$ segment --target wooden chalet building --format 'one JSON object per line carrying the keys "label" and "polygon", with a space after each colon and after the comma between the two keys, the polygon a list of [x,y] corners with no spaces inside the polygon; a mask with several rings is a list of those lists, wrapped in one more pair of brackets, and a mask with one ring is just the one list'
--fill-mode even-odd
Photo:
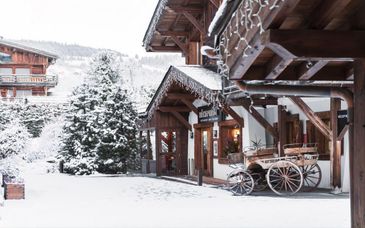
{"label": "wooden chalet building", "polygon": [[48,89],[56,86],[58,82],[57,76],[47,75],[47,68],[56,62],[57,56],[53,54],[6,40],[0,38],[0,93],[2,98],[13,98],[33,96],[47,96]]}
{"label": "wooden chalet building", "polygon": [[[349,191],[351,198],[352,227],[365,227],[365,113],[363,109],[365,100],[365,0],[275,0],[261,1],[239,0],[159,0],[142,44],[148,52],[178,52],[185,56],[187,67],[170,67],[147,111],[145,124],[141,129],[149,139],[145,148],[146,158],[156,161],[155,172],[159,175],[195,175],[198,169],[204,169],[204,175],[224,179],[230,169],[225,163],[225,150],[240,150],[254,141],[277,144],[280,156],[284,144],[314,142],[319,143],[322,180],[320,187]],[[220,74],[221,89],[211,88],[205,83],[213,80],[208,78],[218,78]],[[215,76],[209,69],[219,73]]]}

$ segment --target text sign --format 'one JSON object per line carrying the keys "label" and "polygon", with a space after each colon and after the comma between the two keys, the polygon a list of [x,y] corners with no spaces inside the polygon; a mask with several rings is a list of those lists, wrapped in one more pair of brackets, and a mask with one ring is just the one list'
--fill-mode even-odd
{"label": "text sign", "polygon": [[221,120],[221,113],[219,109],[216,109],[210,106],[204,106],[198,108],[198,121],[199,123],[203,123],[216,122]]}
{"label": "text sign", "polygon": [[344,129],[348,122],[348,115],[347,110],[341,110],[337,112],[337,117],[338,121],[337,125],[339,134],[343,129]]}

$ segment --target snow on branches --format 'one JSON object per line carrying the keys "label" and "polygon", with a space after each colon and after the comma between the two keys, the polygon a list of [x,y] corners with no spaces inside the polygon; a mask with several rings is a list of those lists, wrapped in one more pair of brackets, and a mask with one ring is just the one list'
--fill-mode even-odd
{"label": "snow on branches", "polygon": [[115,55],[109,52],[102,52],[94,57],[90,66],[89,77],[84,84],[76,88],[71,98],[70,107],[66,115],[66,123],[64,128],[63,147],[59,157],[64,160],[64,168],[66,172],[79,175],[90,174],[95,172],[110,173],[126,172],[128,167],[128,162],[131,156],[137,153],[136,128],[136,122],[137,114],[133,107],[127,90],[122,89],[120,72]]}

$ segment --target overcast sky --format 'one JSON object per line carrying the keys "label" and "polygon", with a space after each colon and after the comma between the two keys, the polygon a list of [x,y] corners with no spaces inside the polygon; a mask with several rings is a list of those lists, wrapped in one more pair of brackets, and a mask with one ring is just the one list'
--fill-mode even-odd
{"label": "overcast sky", "polygon": [[99,48],[108,48],[130,54],[145,54],[144,49],[141,47],[144,34],[146,30],[158,0],[5,0],[1,2],[1,9],[0,36],[9,39],[24,39],[54,41],[73,44],[77,44]]}

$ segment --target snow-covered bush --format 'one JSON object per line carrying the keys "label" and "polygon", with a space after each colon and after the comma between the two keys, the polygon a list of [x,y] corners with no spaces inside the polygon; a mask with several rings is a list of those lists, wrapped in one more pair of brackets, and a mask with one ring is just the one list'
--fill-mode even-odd
{"label": "snow-covered bush", "polygon": [[1,102],[0,109],[1,114],[0,117],[0,130],[6,129],[6,124],[12,121],[17,117],[23,125],[27,128],[29,133],[34,137],[38,137],[42,131],[43,127],[53,118],[62,114],[64,109],[63,105],[31,104],[27,103],[27,104],[21,101],[18,101],[9,103]]}
{"label": "snow-covered bush", "polygon": [[36,160],[48,158],[49,159],[55,159],[61,147],[61,140],[62,131],[64,123],[64,116],[56,117],[43,127],[42,131],[39,137],[32,139],[27,146],[23,156],[27,162],[32,162]]}
{"label": "snow-covered bush", "polygon": [[23,151],[31,136],[28,132],[26,128],[21,124],[19,120],[15,120],[6,125],[4,130],[1,132],[0,137],[0,159],[4,159],[11,156],[19,154]]}
{"label": "snow-covered bush", "polygon": [[29,141],[31,136],[28,132],[26,128],[22,125],[18,119],[15,120],[6,125],[5,124],[5,129],[1,132],[0,137],[0,172],[6,176],[11,179],[19,179],[20,177],[18,165],[19,161],[22,157],[24,153],[24,149]]}
{"label": "snow-covered bush", "polygon": [[64,145],[60,154],[60,158],[64,160],[64,170],[69,173],[76,174],[89,174],[96,171],[106,173],[127,172],[128,163],[131,159],[131,154],[135,153],[137,147],[136,134],[136,122],[137,114],[129,98],[129,93],[125,90],[121,89],[121,78],[115,54],[108,52],[103,52],[94,57],[90,67],[89,76],[85,83],[75,89],[71,98],[70,107],[67,112],[63,140]]}

